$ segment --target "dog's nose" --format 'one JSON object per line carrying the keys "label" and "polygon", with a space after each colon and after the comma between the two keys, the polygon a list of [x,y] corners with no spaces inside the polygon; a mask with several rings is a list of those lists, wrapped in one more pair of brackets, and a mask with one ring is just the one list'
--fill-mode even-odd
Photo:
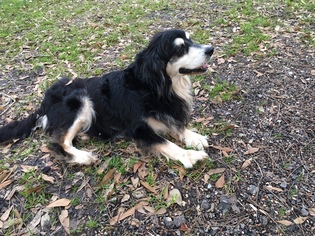
{"label": "dog's nose", "polygon": [[211,56],[212,55],[214,51],[214,47],[213,46],[209,46],[205,48],[205,54]]}

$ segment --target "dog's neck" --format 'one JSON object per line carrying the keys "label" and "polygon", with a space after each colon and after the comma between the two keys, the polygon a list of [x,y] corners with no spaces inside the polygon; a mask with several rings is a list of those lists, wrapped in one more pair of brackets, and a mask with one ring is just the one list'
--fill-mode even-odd
{"label": "dog's neck", "polygon": [[171,77],[172,84],[172,88],[174,92],[188,104],[190,109],[192,109],[193,98],[191,92],[191,82],[189,76],[180,74],[175,75],[177,76]]}

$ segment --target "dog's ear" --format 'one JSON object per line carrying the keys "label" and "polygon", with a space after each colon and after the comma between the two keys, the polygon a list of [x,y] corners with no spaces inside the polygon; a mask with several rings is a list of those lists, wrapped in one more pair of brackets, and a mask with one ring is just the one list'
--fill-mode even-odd
{"label": "dog's ear", "polygon": [[159,98],[166,95],[170,92],[171,80],[166,72],[167,62],[165,58],[161,57],[161,49],[157,47],[155,48],[148,48],[139,53],[136,58],[135,66],[134,70],[135,74],[139,80],[152,90],[150,91],[155,94]]}

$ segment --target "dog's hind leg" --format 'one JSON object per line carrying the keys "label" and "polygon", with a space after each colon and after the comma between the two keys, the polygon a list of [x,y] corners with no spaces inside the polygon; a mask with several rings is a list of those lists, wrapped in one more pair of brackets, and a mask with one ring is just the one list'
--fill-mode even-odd
{"label": "dog's hind leg", "polygon": [[79,150],[73,146],[72,142],[75,137],[78,133],[87,131],[90,127],[94,116],[94,112],[92,104],[88,97],[81,97],[82,106],[70,128],[67,129],[59,140],[58,144],[63,150],[70,158],[66,160],[69,163],[87,165],[91,164],[98,160],[96,156],[95,156],[90,152]]}

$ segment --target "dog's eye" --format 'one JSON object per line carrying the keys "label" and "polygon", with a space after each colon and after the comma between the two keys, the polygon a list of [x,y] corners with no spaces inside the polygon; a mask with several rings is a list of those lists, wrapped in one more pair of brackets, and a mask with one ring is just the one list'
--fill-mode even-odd
{"label": "dog's eye", "polygon": [[183,44],[177,45],[178,50],[182,50],[186,48],[186,46],[184,42]]}

